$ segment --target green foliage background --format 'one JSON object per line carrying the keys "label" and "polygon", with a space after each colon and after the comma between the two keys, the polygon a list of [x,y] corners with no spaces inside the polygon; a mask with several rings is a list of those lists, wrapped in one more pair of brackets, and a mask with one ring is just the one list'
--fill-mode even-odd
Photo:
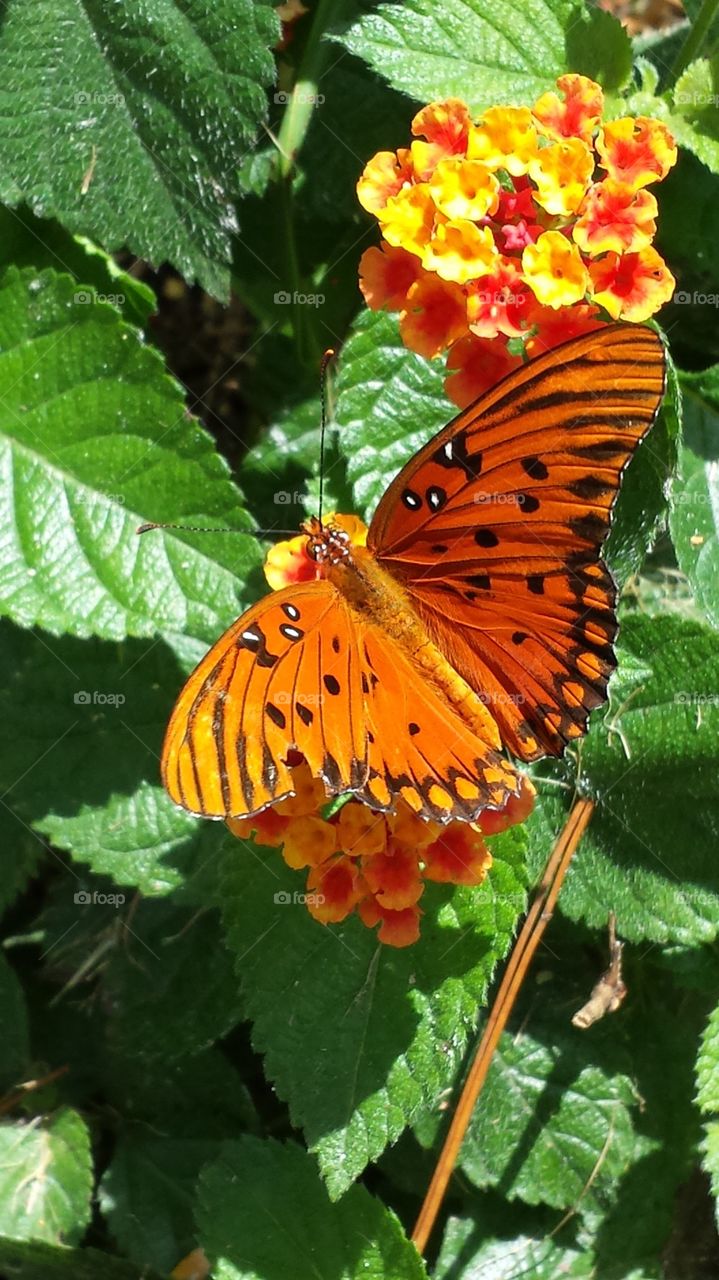
{"label": "green foliage background", "polygon": [[[4,0],[0,9],[0,643],[2,647],[0,797],[4,939],[0,967],[0,1274],[31,1280],[159,1280],[201,1248],[218,1280],[550,1279],[560,1274],[602,1280],[704,1280],[719,1270],[714,1201],[719,1188],[719,549],[719,60],[717,2],[693,0],[679,29],[631,39],[615,18],[578,0],[315,2],[278,55],[279,19],[262,0],[85,0]],[[330,505],[368,515],[394,472],[449,415],[441,371],[402,347],[395,317],[363,312],[356,284],[357,258],[377,233],[354,200],[354,182],[371,153],[403,144],[417,104],[457,93],[478,110],[494,102],[530,103],[568,68],[600,79],[611,116],[646,113],[666,120],[682,146],[678,168],[658,190],[661,248],[678,279],[678,298],[659,316],[675,358],[662,418],[626,476],[611,540],[611,561],[623,584],[619,672],[585,742],[562,760],[534,768],[540,802],[526,829],[495,838],[493,874],[483,890],[428,890],[421,943],[407,951],[384,950],[356,920],[325,929],[275,897],[303,886],[277,855],[176,811],[159,786],[157,760],[167,716],[187,670],[261,589],[262,548],[248,530],[296,524],[317,499],[319,354],[340,345],[326,473]],[[466,1063],[527,898],[578,789],[598,806],[512,1024],[501,1043],[426,1261],[408,1239]],[[241,438],[219,448],[210,412],[193,416],[153,337],[154,278],[119,249],[158,268],[165,264],[224,303],[233,290],[246,307],[246,334],[236,356],[248,424]],[[620,1012],[583,1034],[570,1024],[605,964],[606,920],[613,909],[625,948],[628,997]],[[145,520],[230,528],[236,534],[134,533]]]}

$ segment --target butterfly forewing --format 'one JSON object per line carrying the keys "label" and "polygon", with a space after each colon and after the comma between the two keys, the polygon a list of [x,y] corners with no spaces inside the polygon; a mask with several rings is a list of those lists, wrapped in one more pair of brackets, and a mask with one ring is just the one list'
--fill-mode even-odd
{"label": "butterfly forewing", "polygon": [[611,326],[564,345],[518,370],[457,417],[404,468],[382,499],[369,531],[368,544],[385,567],[404,584],[436,643],[473,689],[486,698],[507,746],[522,759],[561,753],[566,743],[584,731],[589,711],[604,700],[607,680],[614,665],[612,642],[616,632],[614,583],[600,555],[623,470],[655,417],[664,389],[664,354],[659,336],[645,327]]}

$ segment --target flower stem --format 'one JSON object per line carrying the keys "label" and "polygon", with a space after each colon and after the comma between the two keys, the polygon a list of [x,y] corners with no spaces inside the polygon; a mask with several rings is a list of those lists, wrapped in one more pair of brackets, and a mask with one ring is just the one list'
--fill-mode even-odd
{"label": "flower stem", "polygon": [[670,72],[670,85],[675,85],[679,77],[689,64],[696,59],[700,52],[715,17],[719,9],[719,0],[703,0],[700,10],[687,35],[686,39],[681,47]]}

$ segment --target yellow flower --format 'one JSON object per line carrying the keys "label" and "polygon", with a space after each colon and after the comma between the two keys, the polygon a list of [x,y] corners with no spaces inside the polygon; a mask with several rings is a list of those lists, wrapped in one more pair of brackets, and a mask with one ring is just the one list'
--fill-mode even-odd
{"label": "yellow flower", "polygon": [[654,247],[649,246],[636,253],[626,253],[621,255],[611,252],[590,264],[591,286],[594,301],[604,307],[614,319],[621,319],[635,324],[650,318],[671,297],[677,282]]}
{"label": "yellow flower", "polygon": [[530,160],[528,168],[529,175],[536,185],[535,199],[548,214],[565,217],[575,212],[580,206],[590,183],[594,167],[593,155],[584,142],[577,138],[569,138],[540,149],[535,157]]}
{"label": "yellow flower", "polygon": [[541,234],[535,243],[526,246],[522,255],[522,274],[540,303],[555,309],[582,301],[589,283],[589,276],[577,247],[558,231],[548,231]]}
{"label": "yellow flower", "polygon": [[437,208],[449,219],[466,219],[478,221],[489,214],[495,214],[498,204],[499,182],[486,166],[477,161],[468,161],[458,156],[440,161],[429,184],[431,194]]}
{"label": "yellow flower", "polygon": [[390,245],[402,247],[412,253],[421,256],[432,234],[436,211],[427,184],[422,183],[411,187],[405,187],[396,195],[389,198],[385,206],[377,215],[381,225],[384,238]]}
{"label": "yellow flower", "polygon": [[366,166],[357,184],[357,194],[359,202],[365,210],[376,215],[385,207],[388,200],[409,184],[412,174],[409,148],[393,152],[385,151],[376,153]]}
{"label": "yellow flower", "polygon": [[490,271],[498,253],[491,229],[487,227],[477,227],[472,221],[457,218],[438,225],[422,256],[422,263],[426,270],[434,271],[442,280],[463,284]]}
{"label": "yellow flower", "polygon": [[543,132],[555,138],[578,137],[589,146],[603,111],[604,99],[601,87],[595,82],[581,75],[570,73],[558,78],[557,85],[564,97],[563,103],[555,92],[547,92],[538,99],[531,111]]}
{"label": "yellow flower", "polygon": [[505,169],[514,176],[525,174],[531,159],[535,156],[537,149],[537,133],[529,107],[492,107],[485,112],[479,125],[470,129],[467,151],[467,158],[481,161],[490,169]]}

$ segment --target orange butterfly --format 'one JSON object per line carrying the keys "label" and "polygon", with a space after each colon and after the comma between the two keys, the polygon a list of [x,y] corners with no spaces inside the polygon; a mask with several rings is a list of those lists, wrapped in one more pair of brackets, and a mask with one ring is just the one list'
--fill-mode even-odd
{"label": "orange butterfly", "polygon": [[367,547],[353,546],[344,530],[312,518],[303,526],[317,579],[275,591],[246,612],[217,642],[191,675],[175,706],[163,748],[162,773],[170,797],[196,815],[246,817],[293,793],[288,752],[301,752],[330,795],[349,791],[379,810],[392,810],[399,797],[424,818],[474,820],[484,808],[502,808],[519,789],[519,774],[501,753],[504,746],[523,761],[561,753],[568,742],[585,732],[590,711],[603,702],[614,661],[616,587],[600,555],[622,472],[656,415],[664,390],[664,354],[660,338],[649,328],[612,325],[558,347],[514,372],[455,418],[406,465],[383,496],[368,532]]}

